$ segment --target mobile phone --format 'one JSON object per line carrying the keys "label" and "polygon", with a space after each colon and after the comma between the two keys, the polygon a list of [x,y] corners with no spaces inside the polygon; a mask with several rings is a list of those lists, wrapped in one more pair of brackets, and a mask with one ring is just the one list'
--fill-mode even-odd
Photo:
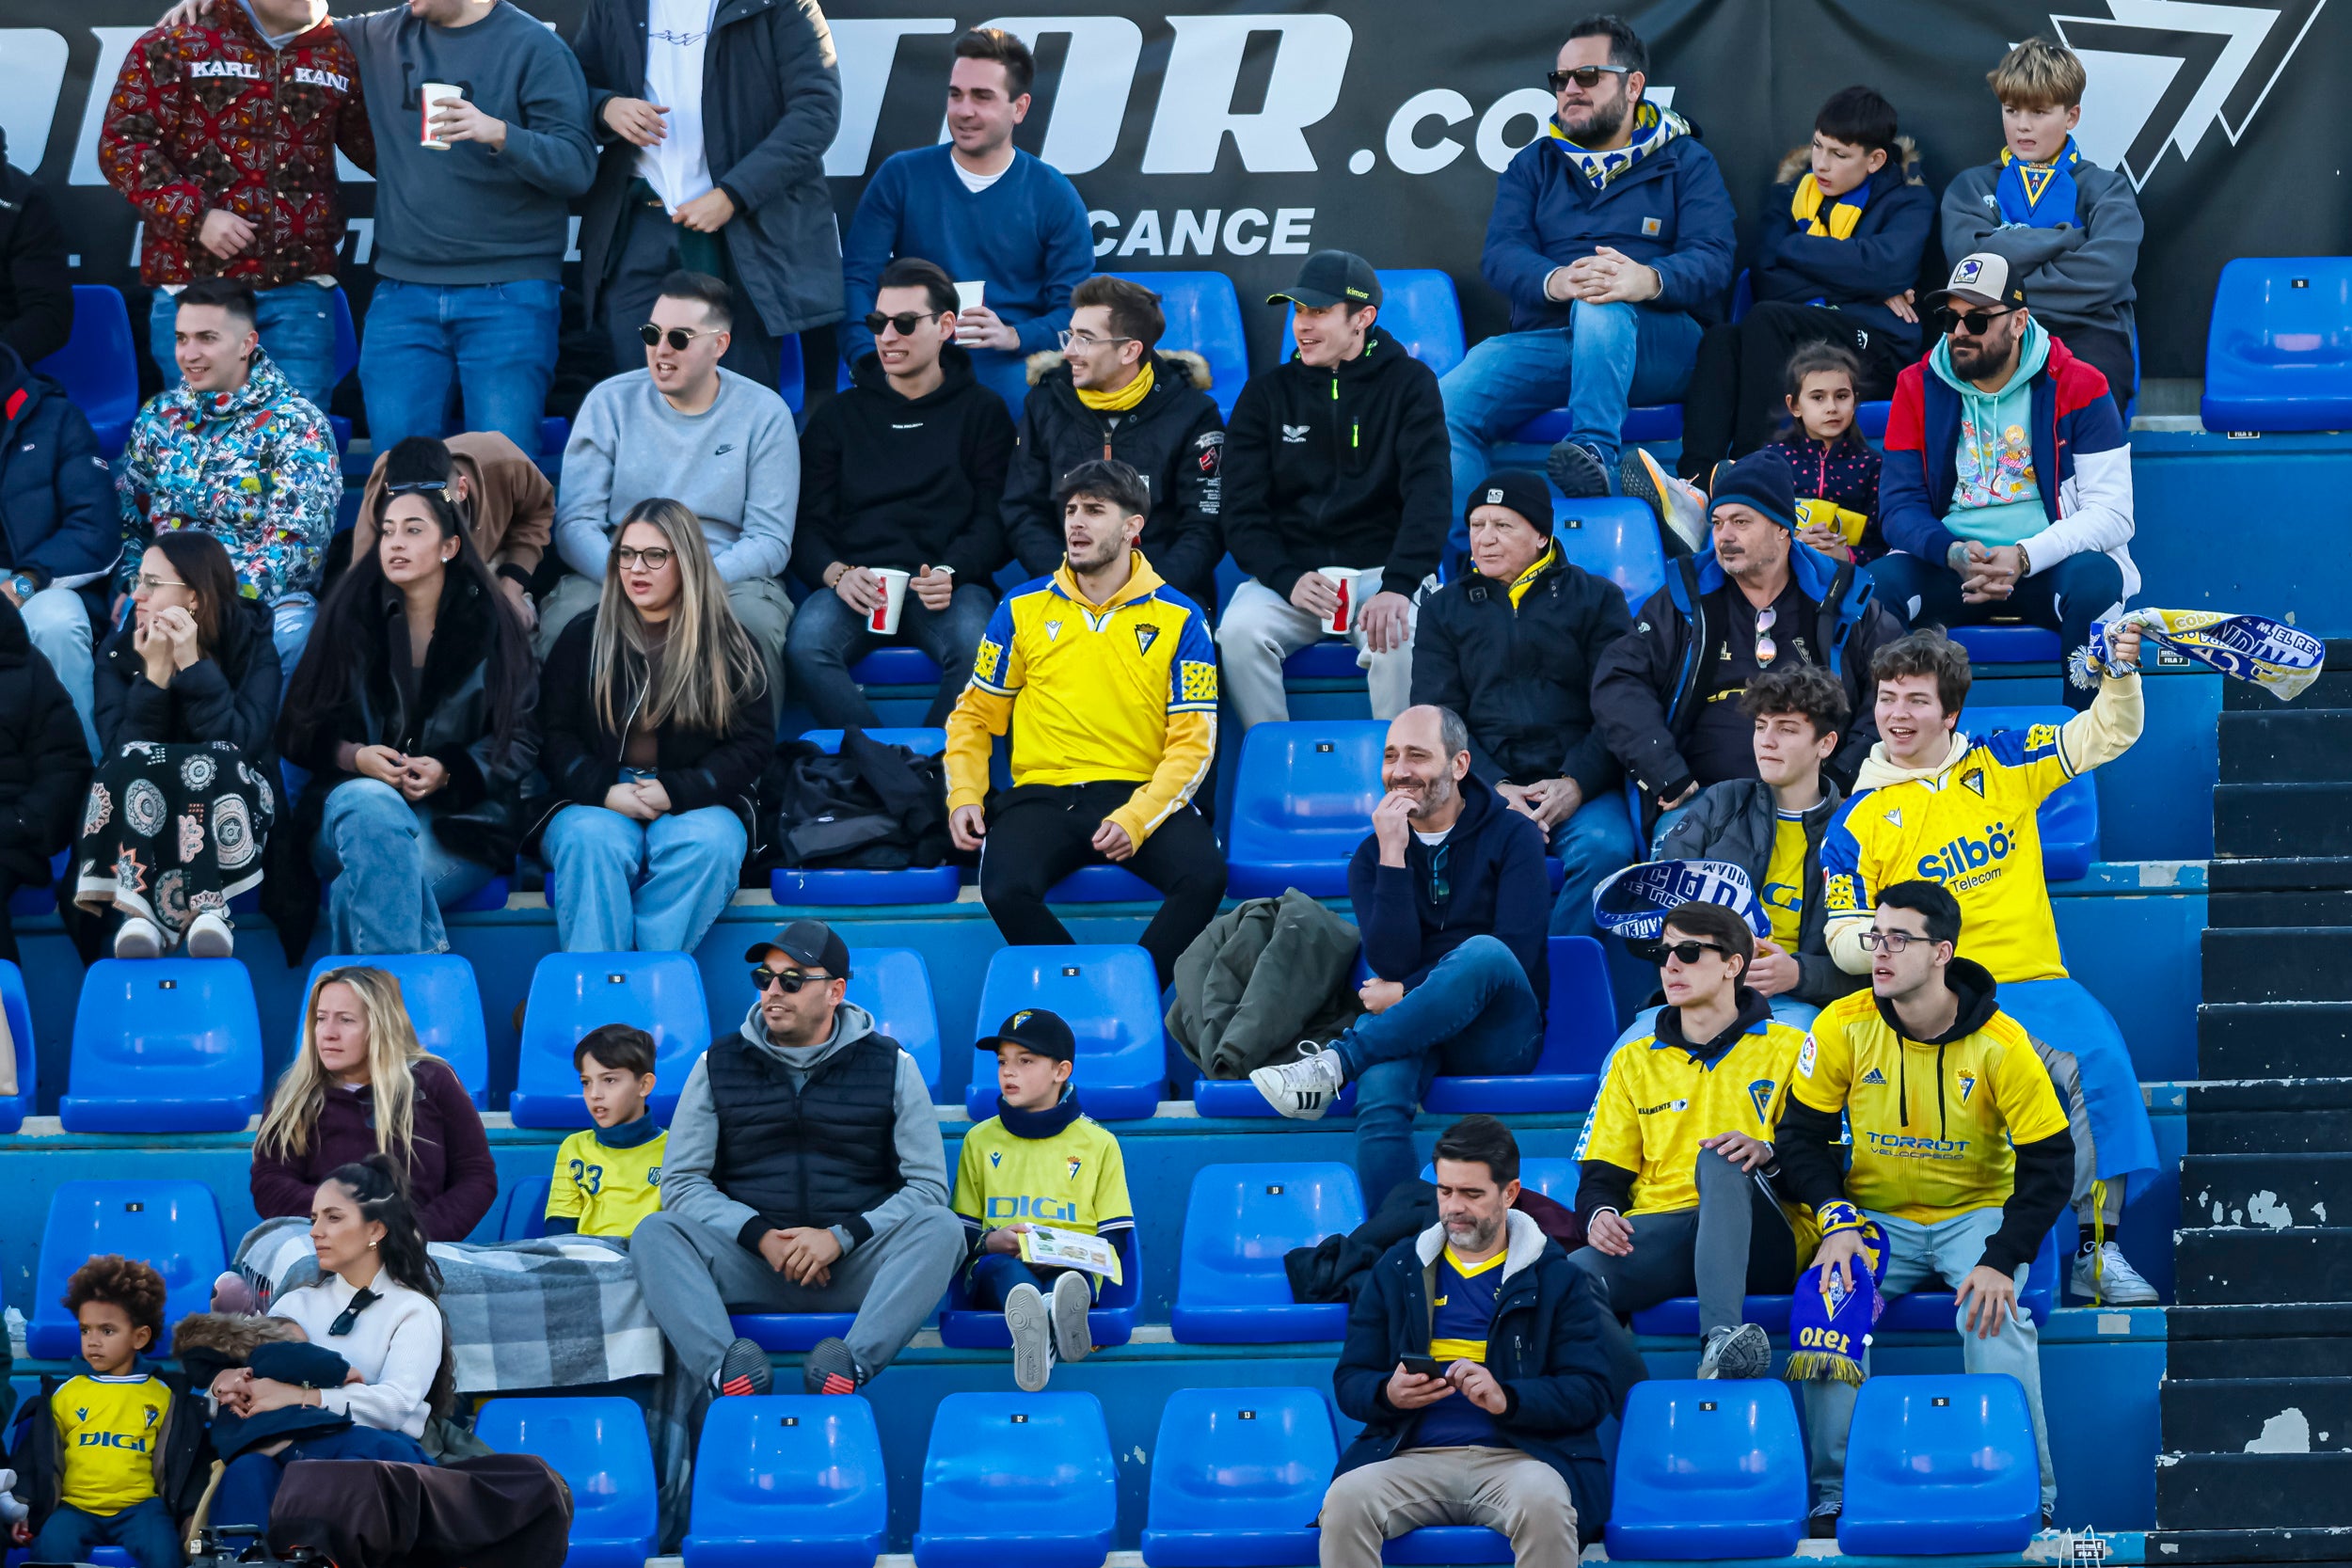
{"label": "mobile phone", "polygon": [[1440,1378],[1444,1377],[1444,1369],[1441,1363],[1430,1356],[1406,1354],[1400,1358],[1403,1367],[1409,1373],[1424,1377]]}

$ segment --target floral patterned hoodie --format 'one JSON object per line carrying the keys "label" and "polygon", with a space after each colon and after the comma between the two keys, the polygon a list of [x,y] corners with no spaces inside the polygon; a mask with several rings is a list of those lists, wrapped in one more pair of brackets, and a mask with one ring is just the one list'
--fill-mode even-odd
{"label": "floral patterned hoodie", "polygon": [[117,583],[125,593],[134,584],[146,546],[156,533],[195,527],[213,533],[227,547],[243,594],[271,605],[291,594],[315,591],[343,485],[335,440],[325,415],[299,393],[258,347],[245,386],[230,392],[197,392],[183,385],[151,399],[134,422],[115,480],[123,517],[125,547]]}

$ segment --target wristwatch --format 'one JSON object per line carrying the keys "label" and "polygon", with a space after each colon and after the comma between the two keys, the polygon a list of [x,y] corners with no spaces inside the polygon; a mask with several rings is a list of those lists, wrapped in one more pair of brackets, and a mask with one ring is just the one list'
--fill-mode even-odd
{"label": "wristwatch", "polygon": [[10,578],[10,587],[20,602],[28,598],[40,591],[37,581],[29,575],[22,571],[16,571]]}

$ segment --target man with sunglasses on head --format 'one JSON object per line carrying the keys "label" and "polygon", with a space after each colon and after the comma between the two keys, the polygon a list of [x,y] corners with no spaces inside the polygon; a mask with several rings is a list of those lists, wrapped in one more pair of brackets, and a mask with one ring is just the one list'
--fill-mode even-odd
{"label": "man with sunglasses on head", "polygon": [[[2019,274],[2003,255],[1979,251],[1959,261],[1946,288],[1922,301],[1936,341],[1927,356],[1899,376],[1886,431],[1881,485],[1881,525],[1894,552],[1869,566],[1884,603],[1912,625],[1959,626],[2014,620],[2056,631],[2070,661],[2086,650],[2091,626],[2136,593],[2141,580],[2127,547],[2135,530],[2130,443],[2106,377],[2032,318]],[[2096,689],[2067,681],[2061,686],[2069,706],[2087,708]]]}
{"label": "man with sunglasses on head", "polygon": [[885,592],[875,567],[910,573],[896,637],[923,650],[946,672],[924,723],[940,727],[953,708],[997,600],[991,578],[1007,556],[999,506],[1016,435],[1004,403],[975,378],[969,353],[955,343],[957,296],[947,274],[930,261],[901,257],[883,269],[874,309],[866,318],[876,349],[855,362],[853,386],[816,410],[805,433],[794,571],[811,589],[787,634],[786,660],[794,693],[822,725],[871,727],[881,722],[850,669],[887,637],[871,626]]}
{"label": "man with sunglasses on head", "polygon": [[1488,445],[1565,402],[1570,428],[1548,459],[1551,478],[1571,499],[1606,496],[1613,490],[1628,407],[1679,401],[1687,387],[1704,325],[1721,320],[1735,269],[1734,209],[1716,162],[1688,120],[1647,101],[1649,54],[1641,37],[1619,16],[1599,14],[1574,23],[1549,75],[1556,113],[1502,171],[1485,244],[1481,272],[1511,303],[1511,330],[1478,343],[1442,383],[1458,516],[1473,480],[1492,467]]}
{"label": "man with sunglasses on head", "polygon": [[855,1312],[849,1336],[818,1341],[803,1363],[803,1390],[811,1394],[850,1394],[887,1366],[929,1317],[966,1252],[961,1224],[950,1209],[944,1145],[920,1068],[863,1007],[844,1000],[851,961],[843,938],[819,920],[798,920],[746,949],[755,998],[739,1031],[717,1039],[691,1071],[669,1128],[660,1212],[641,1221],[629,1243],[646,1306],[686,1370],[723,1396],[768,1393],[773,1378],[766,1351],[733,1333],[729,1312]]}

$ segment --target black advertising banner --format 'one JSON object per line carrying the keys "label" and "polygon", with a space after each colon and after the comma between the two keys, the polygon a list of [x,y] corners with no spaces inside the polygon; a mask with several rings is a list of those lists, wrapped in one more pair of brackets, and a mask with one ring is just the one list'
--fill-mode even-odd
{"label": "black advertising banner", "polygon": [[[1542,77],[1577,7],[1470,0],[1336,0],[1317,8],[1199,0],[1183,13],[1096,3],[1025,14],[949,11],[914,0],[846,0],[827,7],[840,59],[845,110],[827,161],[845,222],[866,175],[891,151],[938,140],[952,39],[972,24],[1004,25],[1032,40],[1041,71],[1019,143],[1071,173],[1092,212],[1103,269],[1215,268],[1232,273],[1248,302],[1282,281],[1309,249],[1342,245],[1389,267],[1439,267],[1458,280],[1473,338],[1503,325],[1503,303],[1477,276],[1495,174],[1551,110]],[[2154,377],[2200,374],[2211,290],[2232,255],[2340,253],[2352,246],[2352,119],[2339,97],[2352,51],[2352,0],[2065,0],[2058,12],[2017,0],[1649,0],[1625,8],[1652,49],[1651,92],[1697,123],[1749,225],[1779,158],[1805,139],[1820,100],[1854,81],[1875,85],[1895,102],[1938,192],[1958,169],[1998,153],[1998,112],[1982,77],[2009,43],[2036,33],[2061,39],[2084,56],[2091,81],[2077,143],[2092,161],[2128,170],[2149,222],[2138,275],[2145,372]],[[157,0],[0,0],[0,118],[10,161],[38,172],[60,201],[84,279],[135,285],[137,223],[99,177],[95,146],[105,96],[127,46],[162,8]],[[365,288],[370,235],[362,220],[346,245],[347,277]],[[568,32],[580,0],[532,0],[527,9]],[[1270,352],[1279,316],[1248,309],[1255,347]],[[372,192],[356,179],[350,209],[365,220]]]}

